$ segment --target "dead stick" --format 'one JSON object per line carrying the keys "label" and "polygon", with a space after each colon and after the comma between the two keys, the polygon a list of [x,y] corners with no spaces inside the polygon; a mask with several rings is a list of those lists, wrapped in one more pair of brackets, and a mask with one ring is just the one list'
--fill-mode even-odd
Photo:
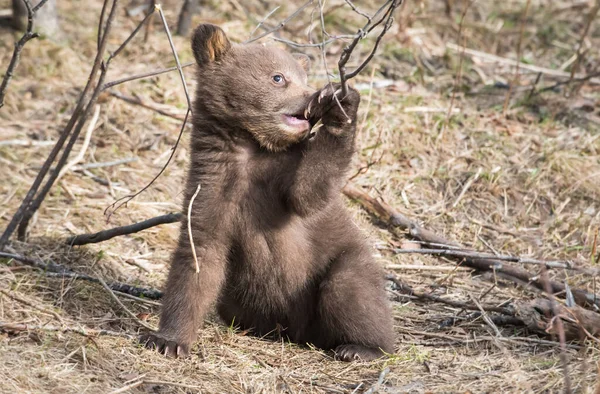
{"label": "dead stick", "polygon": [[[394,275],[386,275],[386,279],[392,281],[396,287],[396,290],[401,293],[409,296],[413,296],[420,300],[430,301],[445,304],[457,308],[468,310],[480,311],[479,307],[475,304],[468,303],[459,301],[446,299],[435,295],[416,291],[412,287],[401,281]],[[494,312],[509,316],[515,316],[515,309],[508,307],[500,307],[487,305],[482,307],[486,311]]]}
{"label": "dead stick", "polygon": [[72,332],[86,337],[93,336],[112,336],[123,337],[129,339],[134,339],[136,336],[123,332],[115,332],[115,331],[100,329],[102,330],[79,327],[71,327],[65,326],[59,327],[48,325],[31,325],[19,323],[0,322],[0,330],[7,332],[18,332],[38,330],[44,331],[65,332]]}
{"label": "dead stick", "polygon": [[542,265],[549,269],[556,268],[566,269],[584,272],[589,275],[595,276],[599,274],[598,270],[588,270],[577,267],[570,261],[547,261],[511,255],[496,255],[487,253],[483,253],[469,250],[461,250],[451,249],[436,248],[432,249],[392,249],[394,253],[401,254],[429,254],[453,257],[465,257],[489,260],[495,260],[525,264]]}
{"label": "dead stick", "polygon": [[111,297],[126,313],[128,315],[139,325],[151,331],[156,331],[156,328],[138,318],[135,314],[128,309],[119,298],[115,295],[113,290],[102,278],[98,277],[98,281]]}
{"label": "dead stick", "polygon": [[[51,262],[46,263],[32,258],[12,253],[0,252],[0,258],[7,258],[12,259],[31,267],[41,270],[46,277],[77,279],[100,284],[99,279],[89,275],[76,273],[61,265]],[[107,284],[111,289],[115,291],[153,300],[161,299],[163,295],[161,291],[151,288],[139,287],[125,283],[117,282],[108,282]]]}
{"label": "dead stick", "polygon": [[117,227],[92,234],[84,234],[71,237],[67,239],[66,243],[72,246],[103,242],[117,236],[131,234],[162,224],[179,222],[184,216],[180,213],[170,213],[165,215],[159,216],[129,225]]}
{"label": "dead stick", "polygon": [[[380,218],[385,222],[394,227],[407,231],[410,236],[420,241],[430,242],[433,244],[442,244],[462,248],[460,244],[456,243],[436,234],[429,230],[423,228],[413,221],[404,215],[398,212],[384,202],[375,199],[350,184],[346,184],[342,191],[348,197],[356,201],[362,205],[364,209]],[[510,266],[498,260],[465,257],[460,259],[461,264],[467,266],[483,271],[494,271],[504,273],[511,281],[530,283],[539,289],[544,290],[544,284],[537,275],[534,275],[528,271],[519,267]],[[582,290],[576,289],[572,291],[577,304],[584,306],[593,305],[600,307],[600,297]],[[565,291],[564,284],[552,281],[549,281],[552,293],[559,293]]]}

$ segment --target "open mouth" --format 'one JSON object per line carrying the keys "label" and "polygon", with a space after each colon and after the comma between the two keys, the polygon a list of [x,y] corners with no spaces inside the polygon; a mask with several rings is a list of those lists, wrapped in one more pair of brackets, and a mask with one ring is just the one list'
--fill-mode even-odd
{"label": "open mouth", "polygon": [[298,130],[299,131],[304,131],[309,129],[310,125],[308,120],[302,112],[298,114],[294,114],[288,115],[286,114],[282,115],[283,121],[286,125]]}

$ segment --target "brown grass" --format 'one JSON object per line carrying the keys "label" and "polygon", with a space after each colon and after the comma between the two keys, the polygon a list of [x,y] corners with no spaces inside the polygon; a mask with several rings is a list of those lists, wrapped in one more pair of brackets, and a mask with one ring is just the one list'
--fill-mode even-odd
{"label": "brown grass", "polygon": [[[447,48],[446,43],[456,43],[463,2],[456,1],[452,20],[445,17],[443,1],[407,2],[371,66],[354,82],[364,92],[355,168],[377,161],[353,181],[433,230],[477,249],[552,259],[570,259],[582,266],[596,264],[590,250],[600,223],[600,88],[591,82],[581,87],[577,96],[566,99],[559,92],[528,96],[538,75],[521,68],[506,117],[501,114],[506,90],[492,85],[514,80],[514,67],[465,55]],[[0,392],[102,393],[129,387],[131,392],[306,392],[361,393],[374,386],[383,368],[390,369],[379,392],[560,392],[564,384],[558,346],[541,344],[523,328],[499,327],[501,338],[481,319],[443,305],[418,303],[407,299],[394,304],[397,354],[381,362],[348,364],[333,361],[330,353],[253,338],[229,329],[210,316],[192,358],[172,361],[138,347],[133,340],[111,336],[96,337],[41,329],[0,334]],[[140,189],[159,171],[178,133],[178,121],[107,96],[101,99],[101,113],[84,162],[106,162],[134,156],[138,161],[89,171],[112,184],[107,188],[82,173],[69,172],[57,184],[32,222],[28,243],[13,242],[12,248],[20,253],[64,264],[77,271],[96,274],[108,279],[161,287],[177,234],[176,225],[166,225],[96,245],[73,249],[60,245],[67,236],[130,223],[179,209],[187,154],[187,135],[168,170],[153,186],[106,222],[102,211],[117,198]],[[91,66],[100,1],[60,2],[64,41],[33,40],[27,46],[0,115],[0,140],[56,140],[72,109]],[[0,268],[0,286],[9,292],[0,294],[0,321],[42,326],[102,329],[135,334],[140,328],[99,285],[49,278],[4,260]],[[589,9],[588,3],[532,1],[521,43],[522,60],[544,68],[569,70]],[[489,275],[461,271],[399,269],[395,272],[413,288],[458,300],[496,303],[539,296],[531,289],[519,287]],[[514,60],[524,0],[474,3],[466,16],[462,32],[468,48]],[[7,224],[51,147],[0,146],[0,229]],[[158,19],[147,44],[137,40],[113,64],[108,80],[174,64]],[[242,41],[272,8],[248,1],[249,19],[237,2],[215,2],[194,20],[222,24],[233,40]],[[132,82],[115,88],[126,95],[136,94],[184,113],[186,101],[176,72],[148,80]],[[598,383],[599,344],[588,342],[567,351],[574,391],[591,394]],[[350,203],[356,220],[378,246],[398,245],[402,242],[358,207]],[[592,72],[600,59],[600,25],[594,23],[584,41],[579,73]],[[352,33],[363,20],[343,6],[326,15],[328,30],[342,34]],[[377,257],[382,265],[452,265],[438,258],[420,255],[395,256],[378,249]],[[554,270],[550,277],[598,294],[597,279]],[[140,21],[120,13],[110,44],[114,49]],[[122,298],[127,308],[156,326],[158,306]],[[307,11],[281,33],[284,38],[302,41],[311,15]],[[0,70],[7,66],[15,33],[0,26]],[[174,38],[182,62],[193,60],[187,38]],[[313,62],[313,85],[322,85],[326,80],[320,60]],[[163,7],[170,23],[176,21],[178,1],[165,1]],[[455,108],[442,135],[452,89],[456,89]],[[269,20],[278,21],[295,9],[288,2]],[[333,43],[328,65],[335,65],[342,44]],[[543,76],[538,87],[552,85],[558,79]],[[456,325],[440,328],[440,323],[459,315]],[[460,86],[454,83],[459,64],[463,67]],[[480,173],[458,201],[466,183]],[[195,83],[192,69],[186,69],[188,80]],[[9,7],[9,1],[1,0],[0,9]]]}

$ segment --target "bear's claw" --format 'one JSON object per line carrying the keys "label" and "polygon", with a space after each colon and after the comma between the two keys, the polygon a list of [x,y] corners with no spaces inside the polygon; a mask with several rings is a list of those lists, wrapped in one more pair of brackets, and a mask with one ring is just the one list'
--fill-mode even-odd
{"label": "bear's claw", "polygon": [[139,342],[147,348],[157,351],[168,357],[172,357],[176,358],[189,356],[190,351],[190,345],[188,344],[178,343],[175,341],[168,340],[162,337],[158,334],[146,334],[139,337]]}
{"label": "bear's claw", "polygon": [[369,361],[377,359],[383,357],[384,353],[380,349],[368,347],[360,345],[352,344],[346,344],[338,346],[334,351],[335,357],[336,360],[349,362],[352,361]]}

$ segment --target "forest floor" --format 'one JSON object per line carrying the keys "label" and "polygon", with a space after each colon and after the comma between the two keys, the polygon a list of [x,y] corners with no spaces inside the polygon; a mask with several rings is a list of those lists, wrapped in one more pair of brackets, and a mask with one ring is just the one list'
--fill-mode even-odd
{"label": "forest floor", "polygon": [[[581,38],[593,1],[532,2],[525,16],[526,1],[474,2],[465,14],[462,1],[447,16],[442,0],[406,3],[368,68],[353,82],[362,93],[356,157],[350,176],[354,185],[443,236],[480,251],[575,262],[578,267],[597,268],[594,243],[600,222],[600,77],[541,91],[560,81],[568,81],[571,68],[578,64],[576,76],[597,72],[600,61],[600,24],[597,17],[583,42]],[[0,330],[0,393],[206,392],[213,393],[321,392],[326,393],[403,392],[562,392],[566,384],[560,357],[565,356],[573,392],[599,393],[600,345],[589,338],[562,351],[552,338],[539,336],[522,327],[489,325],[483,317],[442,304],[395,296],[393,306],[396,354],[376,362],[350,364],[334,361],[331,353],[242,335],[210,316],[190,358],[173,360],[141,348],[132,338],[142,329],[100,285],[76,280],[53,278],[9,259],[0,259],[0,324],[27,324],[28,330]],[[65,245],[66,237],[131,223],[180,209],[188,154],[189,128],[167,170],[151,187],[107,220],[103,210],[118,198],[141,189],[161,170],[175,142],[187,104],[178,73],[173,72],[117,86],[113,92],[140,98],[172,116],[130,104],[107,92],[100,97],[98,119],[80,165],[118,161],[117,165],[67,171],[55,185],[32,222],[26,242],[12,241],[10,249],[33,258],[60,263],[74,271],[141,286],[162,288],[179,229],[174,223],[93,245],[72,248]],[[97,23],[103,1],[58,1],[63,33],[58,40],[38,39],[27,43],[0,116],[0,230],[8,223],[71,114],[95,56]],[[541,297],[527,283],[518,286],[499,275],[477,272],[435,256],[390,253],[389,248],[405,247],[408,239],[392,231],[351,200],[347,201],[357,223],[371,237],[378,262],[414,289],[450,299],[495,304]],[[145,43],[141,33],[111,65],[108,81],[174,64],[166,36],[157,17]],[[234,42],[245,41],[276,1],[210,2],[193,21],[220,24]],[[324,22],[331,34],[353,34],[363,21],[343,0],[326,2]],[[113,51],[141,20],[142,14],[130,16],[124,10],[135,8],[135,2],[123,1],[108,46]],[[548,272],[552,279],[598,295],[596,277],[559,269]],[[279,37],[305,43],[307,27],[311,24],[312,5],[278,32]],[[159,303],[117,296],[139,318],[154,326],[158,321]],[[17,34],[5,25],[0,26],[0,70],[6,70]],[[318,49],[296,48],[313,56],[311,85],[322,86],[327,80]],[[188,37],[173,37],[182,63],[193,60]],[[269,19],[270,27],[293,12],[302,2],[286,2]],[[169,24],[174,31],[180,1],[169,0],[162,3]],[[327,63],[333,73],[343,44],[339,40],[328,46]],[[196,82],[192,66],[184,70],[191,93]],[[374,41],[368,39],[356,53],[365,56]],[[517,80],[511,61],[522,60]],[[91,330],[110,330],[113,335],[95,336]],[[9,8],[9,0],[0,0],[0,10]],[[510,100],[505,104],[509,84],[513,84]],[[83,149],[82,137],[72,155]],[[574,56],[581,41],[581,60]],[[322,30],[315,21],[314,35]]]}

